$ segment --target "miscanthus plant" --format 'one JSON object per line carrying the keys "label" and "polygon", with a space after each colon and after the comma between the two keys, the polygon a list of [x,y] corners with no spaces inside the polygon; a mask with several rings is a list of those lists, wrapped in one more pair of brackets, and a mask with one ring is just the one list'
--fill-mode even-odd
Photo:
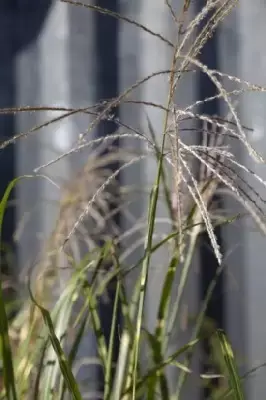
{"label": "miscanthus plant", "polygon": [[[172,8],[170,2],[165,2],[177,25],[178,33],[175,43],[170,42],[161,35],[134,21],[107,10],[73,0],[63,0],[67,7],[77,6],[84,7],[84,12],[100,12],[136,25],[172,48],[172,57],[169,61],[169,70],[156,72],[137,82],[115,99],[80,110],[59,109],[66,112],[62,119],[76,113],[91,114],[94,118],[87,131],[72,150],[49,162],[57,163],[61,158],[90,147],[94,149],[83,169],[63,186],[58,216],[54,229],[39,258],[27,276],[28,294],[15,318],[9,323],[7,316],[7,302],[0,288],[1,367],[2,374],[1,399],[29,400],[101,398],[105,400],[134,399],[182,399],[184,383],[196,374],[191,363],[193,355],[202,339],[205,312],[216,282],[212,282],[191,330],[191,338],[186,344],[170,352],[169,345],[174,328],[180,325],[180,309],[199,235],[206,230],[218,264],[217,277],[221,271],[223,258],[215,233],[215,226],[233,222],[243,214],[220,216],[212,201],[217,189],[221,187],[239,201],[245,213],[250,214],[262,232],[266,231],[265,219],[260,196],[241,176],[241,170],[249,174],[263,186],[266,182],[237,160],[230,145],[233,140],[239,142],[257,163],[265,162],[247,140],[247,128],[242,125],[237,113],[234,99],[247,91],[264,92],[264,88],[208,68],[199,59],[200,52],[219,24],[238,3],[234,0],[208,0],[203,8],[191,21],[188,16],[191,1],[185,1],[178,15]],[[161,143],[157,143],[152,120],[148,122],[146,131],[136,130],[112,115],[112,110],[124,102],[131,103],[127,95],[156,75],[167,75],[169,79],[169,91],[167,104],[148,103],[164,111],[164,123],[161,134]],[[219,378],[221,383],[219,391],[213,394],[213,398],[243,399],[243,378],[239,374],[233,351],[224,333],[213,329],[210,334],[214,345],[214,357],[219,365],[217,374],[198,375],[200,385],[210,385],[213,379]],[[78,351],[82,339],[91,329],[95,333],[98,358],[90,363],[98,363],[103,373],[104,386],[98,394],[90,392],[90,376],[86,386],[88,398],[82,391],[75,372]],[[156,327],[153,331],[146,329],[144,315],[145,298],[152,256],[163,246],[167,246],[171,258],[159,267],[165,270],[165,276],[159,296]],[[196,102],[180,109],[175,101],[182,76],[201,70],[217,89],[217,95]],[[124,169],[153,157],[157,163],[156,179],[146,191],[130,187],[118,185],[118,176]],[[115,213],[126,213],[129,205],[136,194],[146,195],[150,211],[139,221],[133,221],[129,231],[123,233],[115,221]],[[111,283],[115,294],[109,343],[106,341],[98,306],[101,301],[109,301],[107,289]],[[49,179],[45,174],[46,165],[39,166],[30,176],[20,177],[10,183],[0,204],[0,228],[2,224],[10,193],[18,182],[27,179]],[[225,103],[229,114],[222,119],[200,114],[197,107],[216,98]],[[181,136],[185,121],[193,121],[205,138],[201,144],[187,145]],[[156,233],[158,220],[157,209],[160,200],[168,206],[170,234],[161,237]],[[101,121],[112,119],[116,124],[117,130],[107,137],[92,140],[90,134]],[[115,140],[131,137],[146,144],[138,155],[132,151],[117,149]],[[119,328],[119,342],[118,357],[114,365],[113,356],[119,307],[124,321]],[[139,239],[137,244],[132,242],[132,249],[123,250],[121,243],[136,232]],[[132,266],[127,255],[136,248],[140,248],[138,261]],[[133,270],[136,277],[132,294],[126,288],[126,282]],[[168,367],[176,371],[176,385],[169,384]],[[20,135],[1,144],[1,151],[11,143],[21,139]],[[119,166],[115,171],[109,167],[114,162],[119,162]],[[230,81],[231,91],[226,90],[226,80]],[[29,111],[41,110],[32,106]],[[62,286],[62,273],[66,277]],[[178,289],[175,279],[178,273]],[[103,154],[103,147],[109,150]]]}

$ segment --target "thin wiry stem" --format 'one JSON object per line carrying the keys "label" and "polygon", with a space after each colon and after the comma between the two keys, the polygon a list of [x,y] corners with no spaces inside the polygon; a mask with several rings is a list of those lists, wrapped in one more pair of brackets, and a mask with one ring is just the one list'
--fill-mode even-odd
{"label": "thin wiry stem", "polygon": [[81,6],[101,14],[109,15],[110,16],[126,22],[130,24],[134,25],[138,28],[159,39],[169,46],[174,47],[172,43],[167,39],[160,34],[153,31],[142,24],[139,23],[135,20],[129,18],[113,11],[105,8],[90,4],[86,4],[80,1],[72,0],[60,0],[61,2],[70,4],[76,6]]}
{"label": "thin wiry stem", "polygon": [[165,0],[165,3],[170,12],[171,15],[173,19],[177,26],[179,25],[179,22],[175,12],[171,3],[170,0]]}
{"label": "thin wiry stem", "polygon": [[79,146],[75,147],[52,160],[36,168],[35,168],[34,172],[36,173],[40,171],[41,169],[46,168],[50,166],[64,158],[72,154],[80,151],[86,148],[92,147],[94,145],[100,143],[104,143],[110,140],[113,140],[125,138],[136,138],[140,140],[146,141],[149,145],[149,146],[153,147],[153,145],[151,141],[143,135],[136,133],[121,133],[117,134],[111,134],[107,136],[91,140],[91,141],[79,145]]}

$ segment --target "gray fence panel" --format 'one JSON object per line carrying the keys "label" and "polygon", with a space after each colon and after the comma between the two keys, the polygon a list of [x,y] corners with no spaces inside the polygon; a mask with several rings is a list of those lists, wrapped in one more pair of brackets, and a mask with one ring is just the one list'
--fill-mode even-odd
{"label": "gray fence panel", "polygon": [[[224,239],[226,243],[227,253],[226,261],[227,271],[226,316],[229,335],[242,367],[241,371],[246,372],[259,365],[265,363],[266,357],[265,326],[265,290],[266,286],[265,269],[265,238],[248,218],[224,229]],[[224,23],[221,39],[221,67],[222,71],[259,85],[265,85],[265,53],[264,46],[266,9],[264,3],[257,1],[251,2],[243,0],[236,10]],[[243,124],[253,129],[253,131],[247,132],[248,138],[257,151],[265,158],[266,154],[266,139],[265,135],[266,119],[265,114],[266,100],[265,93],[252,93],[242,95],[238,108]],[[251,400],[265,397],[265,372],[263,367],[246,379],[247,398]],[[249,156],[243,146],[233,143],[239,161],[259,175],[262,179],[266,178],[265,165],[260,165]],[[253,179],[251,175],[242,171],[241,176],[265,199],[265,188]],[[226,206],[234,212],[239,212],[240,208],[233,199],[226,198]]]}

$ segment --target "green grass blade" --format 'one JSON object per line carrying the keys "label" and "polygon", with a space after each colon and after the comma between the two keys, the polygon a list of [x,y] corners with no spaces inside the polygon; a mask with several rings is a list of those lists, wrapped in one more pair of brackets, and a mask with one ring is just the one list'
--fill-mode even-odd
{"label": "green grass blade", "polygon": [[237,370],[237,366],[235,360],[232,348],[225,335],[223,331],[219,329],[216,333],[218,339],[220,344],[225,364],[228,373],[228,377],[235,399],[236,400],[244,400],[244,396],[240,377]]}
{"label": "green grass blade", "polygon": [[113,350],[114,346],[115,334],[117,318],[117,313],[119,301],[119,296],[120,284],[118,280],[115,296],[112,319],[110,338],[108,349],[107,361],[106,366],[105,381],[104,396],[104,400],[106,400],[110,399],[111,394],[112,380],[112,374]]}
{"label": "green grass blade", "polygon": [[11,347],[9,338],[8,327],[8,321],[6,313],[1,283],[0,286],[0,324],[1,346],[1,355],[3,362],[3,376],[6,396],[7,400],[17,400],[15,377],[13,365],[13,360]]}
{"label": "green grass blade", "polygon": [[[112,382],[112,375],[113,368],[112,364],[113,360],[113,350],[114,346],[115,336],[117,321],[117,315],[119,308],[120,288],[122,283],[118,275],[116,286],[116,290],[113,308],[112,322],[111,325],[110,338],[108,346],[108,351],[106,367],[105,375],[104,400],[109,400],[111,396]],[[116,269],[120,272],[120,267],[118,258],[117,258],[115,253],[115,249],[113,249],[113,258]]]}
{"label": "green grass blade", "polygon": [[[175,273],[179,262],[179,258],[177,252],[176,252],[171,261],[167,271],[161,294],[157,317],[157,325],[155,330],[155,334],[152,338],[150,334],[148,335],[153,351],[153,357],[155,365],[161,364],[163,357],[164,350],[163,347],[163,340],[165,336],[166,326],[166,322],[168,317],[169,309],[170,302]],[[161,394],[165,399],[169,399],[169,393],[166,378],[162,371],[158,371],[158,376],[160,383]],[[150,393],[154,393],[149,396],[154,396],[155,386],[150,385]],[[158,380],[154,380],[154,384],[156,384]]]}
{"label": "green grass blade", "polygon": [[[203,303],[202,303],[200,311],[196,319],[196,323],[191,336],[191,341],[195,338],[200,336],[204,321],[206,313],[206,310],[216,285],[219,277],[224,267],[223,265],[220,265],[217,270],[214,278],[209,285]],[[179,376],[177,386],[176,394],[176,398],[179,399],[180,397],[180,393],[185,382],[187,375],[186,371],[182,370]],[[192,357],[192,353],[189,353],[184,364],[188,367]]]}
{"label": "green grass blade", "polygon": [[[137,312],[136,329],[136,334],[134,344],[134,364],[133,379],[136,383],[137,370],[137,366],[139,355],[140,336],[141,330],[141,326],[143,318],[144,302],[145,300],[146,290],[150,260],[151,257],[152,241],[155,223],[156,211],[159,192],[160,168],[158,168],[158,173],[157,177],[156,182],[151,192],[150,201],[148,223],[148,230],[145,243],[144,258],[140,275],[140,281]],[[135,384],[133,386],[132,400],[136,399],[135,398]],[[162,160],[160,164],[161,166]]]}
{"label": "green grass blade", "polygon": [[[72,366],[75,360],[79,347],[79,345],[81,341],[85,331],[85,328],[87,324],[87,318],[86,315],[81,323],[76,336],[73,344],[69,354],[68,361],[70,367],[72,368]],[[64,379],[62,379],[60,385],[58,399],[63,400],[64,398],[65,392],[67,387]]]}
{"label": "green grass blade", "polygon": [[[69,324],[72,310],[73,302],[71,296],[71,285],[68,289],[69,293],[67,296],[64,291],[62,297],[66,300],[59,302],[60,308],[57,309],[57,303],[51,313],[51,319],[56,336],[58,337],[61,343],[60,345],[62,348],[65,341],[65,334],[67,331]],[[44,387],[44,389],[41,394],[43,399],[50,399],[50,393],[55,390],[59,379],[61,368],[60,363],[54,362],[52,363],[49,361],[54,360],[54,347],[52,343],[50,344],[53,346],[49,346],[47,350],[46,360],[48,360],[48,364],[45,370],[45,373],[42,379],[42,383]]]}
{"label": "green grass blade", "polygon": [[[88,309],[89,308],[91,314],[93,327],[96,334],[97,345],[103,366],[105,367],[107,357],[107,353],[104,336],[101,331],[101,325],[97,310],[97,300],[93,293],[93,286],[100,268],[109,255],[110,249],[110,244],[108,241],[100,250],[89,252],[81,261],[74,271],[72,276],[68,284],[68,291],[66,287],[66,293],[60,301],[63,305],[60,309],[60,314],[67,315],[71,309],[72,299],[79,297],[81,292],[85,297],[85,301],[82,308],[75,320],[73,327],[77,327],[78,330],[68,358],[69,365],[71,368],[75,357],[87,323],[89,318]],[[65,393],[66,386],[65,381],[61,379],[59,391],[59,398],[63,398]],[[88,270],[93,267],[94,269],[89,283],[87,279]],[[66,319],[66,325],[62,331],[66,331],[67,327],[68,319]],[[79,327],[78,326],[79,320],[81,323]],[[51,373],[54,376],[53,370]]]}
{"label": "green grass blade", "polygon": [[[195,345],[200,341],[197,339],[195,340],[190,342],[185,345],[179,349],[170,356],[159,365],[156,366],[152,368],[148,372],[148,373],[138,380],[135,390],[138,391],[144,387],[142,386],[147,385],[147,384],[150,378],[154,377],[154,375],[157,375],[159,371],[172,364],[176,359],[176,358],[195,347]],[[129,393],[132,391],[132,387],[130,387],[126,389],[126,391],[122,394],[124,395]]]}
{"label": "green grass blade", "polygon": [[[266,367],[266,363],[262,363],[262,364],[256,366],[250,370],[246,372],[242,377],[241,375],[241,381],[243,381],[247,379],[247,378],[251,378],[251,376],[262,368],[264,368]],[[221,395],[214,399],[217,400],[224,400],[230,398],[230,400],[232,400],[233,390],[234,389],[228,388],[224,390]]]}
{"label": "green grass blade", "polygon": [[87,322],[88,317],[84,317],[79,329],[72,347],[69,354],[69,363],[72,365],[74,362],[75,361],[78,350],[79,345],[83,336]]}
{"label": "green grass blade", "polygon": [[[166,172],[163,166],[162,165],[161,178],[164,194],[164,195],[169,213],[172,221],[174,221],[174,217],[172,207],[172,203],[169,189],[167,185],[166,176]],[[152,126],[152,124],[148,116],[147,115],[148,128],[152,138],[156,152],[156,157],[158,162],[159,162],[161,151],[157,141],[156,134]]]}
{"label": "green grass blade", "polygon": [[166,322],[168,315],[171,296],[175,273],[179,262],[179,258],[177,253],[172,259],[168,268],[163,287],[161,295],[157,318],[157,325],[155,335],[161,347],[165,333],[166,327]]}
{"label": "green grass blade", "polygon": [[[84,257],[78,265],[74,267],[73,273],[64,291],[61,295],[57,304],[53,311],[53,319],[56,323],[56,329],[63,334],[67,331],[74,299],[79,298],[81,293],[85,296],[85,301],[73,324],[73,329],[77,329],[77,333],[68,358],[69,367],[72,367],[74,357],[77,351],[84,332],[85,326],[89,318],[88,307],[92,313],[92,321],[94,329],[98,334],[101,331],[100,322],[96,308],[97,303],[93,291],[93,286],[102,263],[108,255],[109,251],[109,243],[107,243],[100,249],[95,249]],[[66,387],[65,380],[58,373],[58,363],[48,369],[45,375],[45,381],[44,385],[47,392],[43,399],[48,398],[50,389],[54,387],[60,378],[59,391],[59,398],[64,398]],[[101,343],[102,335],[98,335],[97,339],[100,357],[102,358],[102,364],[106,363],[106,355],[105,342]],[[92,277],[88,283],[87,274],[91,268],[93,268]],[[54,312],[57,308],[57,313]],[[104,351],[101,350],[104,346]],[[84,320],[84,315],[86,316]]]}
{"label": "green grass blade", "polygon": [[[110,253],[111,247],[111,242],[107,241],[104,245],[97,253],[93,252],[89,253],[90,257],[86,256],[84,258],[77,267],[77,271],[74,275],[78,274],[78,275],[83,281],[82,287],[85,292],[86,300],[78,316],[74,325],[76,325],[80,319],[84,314],[89,307],[90,297],[86,291],[88,287],[92,289],[96,281],[97,276],[101,267],[103,263],[108,261],[108,257]],[[87,279],[87,273],[90,266],[88,262],[91,258],[91,253],[96,261],[93,273],[89,283]],[[105,285],[101,285],[102,291],[96,290],[98,291],[94,294],[95,298],[101,297],[103,293],[107,287],[111,280],[107,280]],[[116,272],[113,277],[116,278],[118,272]],[[93,292],[91,291],[91,296]]]}
{"label": "green grass blade", "polygon": [[[132,382],[134,366],[134,343],[136,330],[135,328],[135,324],[137,309],[138,300],[141,286],[141,274],[136,282],[132,297],[130,300],[130,305],[129,305],[123,285],[120,286],[120,297],[124,326],[123,330],[120,344],[119,357],[117,365],[116,374],[114,383],[113,387],[112,400],[120,399],[123,392],[125,390],[129,387],[132,387]],[[127,398],[131,400],[131,396]]]}
{"label": "green grass blade", "polygon": [[102,330],[100,317],[99,317],[97,309],[98,302],[97,301],[97,297],[93,292],[93,284],[99,270],[102,265],[106,260],[108,254],[105,246],[100,253],[98,259],[96,263],[94,274],[90,283],[86,281],[83,290],[86,297],[86,303],[90,311],[94,333],[95,333],[97,344],[97,348],[102,364],[104,371],[104,375],[106,372],[106,366],[108,355],[105,337]]}
{"label": "green grass blade", "polygon": [[[166,376],[164,373],[164,367],[158,370],[157,374],[150,378],[148,388],[148,393],[147,400],[154,400],[156,393],[156,389],[158,381],[159,381],[161,393],[161,398],[167,400],[170,398],[168,384]],[[153,355],[153,359],[155,366],[163,364],[163,358],[161,344],[157,336],[153,335],[149,332],[145,330]]]}
{"label": "green grass blade", "polygon": [[50,341],[57,357],[61,372],[64,378],[69,391],[75,400],[82,400],[81,394],[78,387],[77,383],[74,377],[68,361],[63,351],[59,341],[56,335],[51,317],[49,312],[45,308],[38,304],[34,298],[29,287],[30,296],[33,303],[37,306],[41,313],[45,324],[48,329],[48,333]]}
{"label": "green grass blade", "polygon": [[[3,362],[3,376],[6,395],[7,400],[17,400],[16,385],[15,376],[14,372],[13,359],[11,347],[8,330],[8,322],[3,294],[1,280],[0,278],[0,327],[1,349],[1,355]],[[0,243],[2,238],[2,228],[4,216],[5,211],[10,194],[13,189],[19,180],[20,180],[24,177],[19,177],[10,182],[5,192],[0,204]]]}
{"label": "green grass blade", "polygon": [[38,400],[39,398],[40,388],[41,378],[44,366],[45,354],[47,349],[48,341],[49,340],[46,340],[43,347],[41,354],[40,361],[37,369],[37,373],[33,390],[33,398],[34,400]]}

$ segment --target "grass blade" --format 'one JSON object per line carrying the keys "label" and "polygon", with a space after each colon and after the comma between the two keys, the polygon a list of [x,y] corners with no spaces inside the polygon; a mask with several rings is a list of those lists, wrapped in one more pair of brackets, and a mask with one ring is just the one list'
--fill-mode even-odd
{"label": "grass blade", "polygon": [[[87,322],[87,317],[85,317],[82,322],[80,326],[73,344],[68,357],[69,366],[72,367],[72,366],[74,362],[78,351],[79,345],[83,336]],[[64,380],[61,381],[59,392],[59,399],[62,400],[64,399],[64,397],[66,389],[66,384]]]}
{"label": "grass blade", "polygon": [[[3,376],[6,395],[7,400],[16,400],[17,398],[15,378],[12,353],[8,330],[8,322],[2,288],[1,279],[0,280],[0,328],[1,350],[1,355],[3,362]],[[18,181],[24,177],[20,177],[11,181],[8,186],[1,201],[0,206],[0,244],[2,237],[2,228],[4,216],[5,211],[10,194],[13,189]]]}
{"label": "grass blade", "polygon": [[[113,355],[113,350],[114,346],[115,336],[117,321],[117,316],[119,308],[119,302],[120,288],[122,283],[118,276],[116,287],[116,290],[114,302],[112,319],[110,335],[110,338],[108,346],[108,350],[106,366],[105,377],[104,400],[108,400],[111,396],[112,380],[112,375],[113,367],[112,369]],[[115,253],[115,249],[113,249],[113,259],[117,270],[120,271],[120,267],[118,258],[117,258]]]}
{"label": "grass blade", "polygon": [[48,340],[46,340],[43,347],[41,354],[40,361],[37,371],[37,373],[33,390],[33,398],[34,400],[38,400],[39,399],[40,387],[41,379],[44,366],[45,355],[47,348]]}
{"label": "grass blade", "polygon": [[92,322],[93,329],[96,337],[97,345],[97,349],[103,366],[104,374],[106,373],[107,353],[108,355],[105,337],[102,330],[101,321],[98,313],[97,308],[98,303],[97,298],[93,292],[93,284],[99,270],[103,263],[106,262],[107,252],[109,249],[109,247],[103,247],[103,248],[99,255],[98,259],[96,263],[94,274],[90,283],[89,284],[86,280],[83,290],[86,300],[85,304],[87,305],[90,311]]}
{"label": "grass blade", "polygon": [[[174,221],[174,217],[173,213],[171,197],[168,186],[167,185],[167,174],[165,170],[164,166],[162,166],[161,176],[161,180],[163,187],[164,194],[168,210],[172,221]],[[159,146],[157,142],[156,134],[154,130],[151,122],[148,116],[147,117],[148,128],[150,133],[156,150],[156,154],[157,162],[159,162],[161,151]]]}
{"label": "grass blade", "polygon": [[233,351],[223,331],[222,330],[218,330],[216,334],[220,344],[224,360],[228,373],[228,378],[235,397],[235,400],[244,400],[244,396],[240,377],[238,373]]}
{"label": "grass blade", "polygon": [[[155,375],[157,375],[159,371],[160,371],[169,365],[171,365],[175,360],[178,357],[182,354],[192,349],[199,342],[199,338],[195,340],[190,342],[185,345],[179,349],[170,356],[159,365],[156,366],[148,371],[148,373],[141,378],[136,384],[135,390],[138,391],[143,388],[144,384],[145,386],[151,377],[152,378]],[[124,393],[124,395],[132,391],[132,387],[128,387]]]}
{"label": "grass blade", "polygon": [[62,374],[69,391],[75,400],[82,400],[81,394],[79,390],[78,386],[71,369],[68,361],[63,351],[59,341],[56,335],[51,317],[49,313],[45,308],[38,304],[34,298],[29,286],[29,291],[32,302],[37,306],[41,313],[45,324],[48,329],[49,338],[51,342],[53,348],[56,354],[60,368]]}
{"label": "grass blade", "polygon": [[[157,374],[152,376],[149,380],[148,390],[148,394],[147,399],[152,400],[155,398],[156,392],[156,387],[159,379],[161,395],[164,400],[168,400],[170,398],[168,384],[166,376],[164,373],[164,367],[158,370]],[[153,358],[155,366],[161,365],[163,362],[161,343],[156,335],[153,335],[146,330],[145,331],[147,336],[151,347],[152,348]]]}
{"label": "grass blade", "polygon": [[10,344],[8,329],[8,323],[3,296],[2,287],[0,283],[0,325],[1,347],[1,355],[3,362],[3,376],[6,395],[7,400],[17,400],[16,389],[15,378],[13,365],[11,345]]}
{"label": "grass blade", "polygon": [[[155,223],[157,204],[159,193],[159,185],[161,169],[158,167],[158,174],[155,185],[152,189],[150,199],[149,210],[148,225],[148,229],[145,246],[144,254],[145,254],[142,266],[140,277],[139,295],[137,316],[136,327],[136,334],[134,344],[134,362],[133,379],[136,383],[137,370],[137,366],[139,355],[140,336],[141,330],[141,326],[143,318],[144,304],[146,292],[146,288],[148,277],[149,267],[152,251],[152,241]],[[132,399],[135,400],[135,385],[133,385],[133,390]],[[160,164],[162,164],[162,160]]]}
{"label": "grass blade", "polygon": [[[176,250],[176,254],[173,256],[168,268],[167,272],[160,297],[160,302],[157,317],[157,324],[154,337],[149,336],[150,342],[152,346],[153,352],[153,356],[155,364],[157,365],[161,363],[163,359],[164,348],[163,347],[163,340],[165,336],[166,328],[166,322],[168,317],[169,311],[170,302],[174,280],[175,273],[179,262],[178,252]],[[160,383],[161,394],[165,399],[169,399],[169,393],[167,385],[167,381],[163,371],[159,371],[158,375]],[[155,386],[153,389],[155,390]]]}

